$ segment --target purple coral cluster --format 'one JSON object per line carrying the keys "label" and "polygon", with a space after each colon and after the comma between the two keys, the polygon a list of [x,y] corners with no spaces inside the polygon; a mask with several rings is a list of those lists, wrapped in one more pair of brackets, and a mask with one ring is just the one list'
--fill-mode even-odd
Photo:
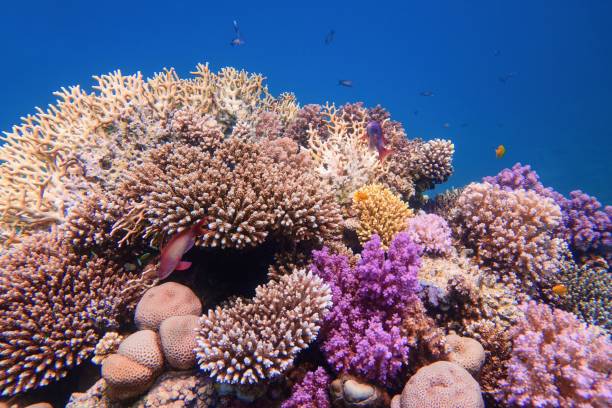
{"label": "purple coral cluster", "polygon": [[483,181],[496,185],[503,189],[508,191],[520,189],[534,191],[544,197],[552,198],[562,211],[562,225],[557,234],[568,242],[573,252],[578,255],[602,255],[610,264],[612,260],[612,206],[607,206],[602,210],[602,206],[597,199],[586,194],[579,190],[570,192],[570,200],[551,188],[544,187],[535,171],[528,165],[524,166],[517,162],[511,169],[504,169],[494,177],[485,177]]}
{"label": "purple coral cluster", "polygon": [[420,245],[425,253],[436,255],[448,255],[452,252],[451,230],[447,222],[441,217],[435,214],[426,214],[424,213],[408,219],[406,232],[414,242]]}
{"label": "purple coral cluster", "polygon": [[319,367],[314,371],[309,371],[300,382],[296,384],[293,388],[291,396],[281,406],[281,408],[327,408],[331,407],[328,393],[328,389],[331,379],[323,368]]}
{"label": "purple coral cluster", "polygon": [[508,364],[507,377],[501,384],[501,389],[497,397],[511,406],[558,407],[612,407],[612,380],[609,375],[612,370],[612,344],[606,335],[594,326],[588,326],[578,320],[573,314],[556,309],[532,301],[522,306],[525,315],[510,332],[513,342],[512,356]]}
{"label": "purple coral cluster", "polygon": [[402,311],[406,304],[416,301],[419,288],[417,273],[421,263],[420,258],[421,248],[411,241],[407,232],[398,233],[391,243],[387,253],[382,249],[380,239],[376,234],[365,244],[359,263],[353,269],[349,264],[349,260],[346,255],[332,254],[327,248],[313,252],[312,270],[326,281],[332,290],[333,309],[326,316],[322,330],[322,349],[330,365],[339,373],[351,373],[386,386],[393,385],[407,364],[409,349],[407,339],[400,335],[400,328],[402,321]]}

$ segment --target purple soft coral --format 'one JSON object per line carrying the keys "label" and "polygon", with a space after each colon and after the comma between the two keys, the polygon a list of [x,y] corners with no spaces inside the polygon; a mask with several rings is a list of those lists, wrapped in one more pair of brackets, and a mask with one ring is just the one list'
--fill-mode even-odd
{"label": "purple soft coral", "polygon": [[423,213],[408,219],[406,231],[414,242],[422,246],[424,252],[431,255],[441,255],[445,256],[449,255],[452,251],[451,230],[447,222],[441,217],[435,214],[427,214]]}
{"label": "purple soft coral", "polygon": [[331,379],[321,366],[317,370],[308,372],[301,381],[294,386],[290,398],[281,405],[281,408],[328,408],[331,406],[328,394],[328,389]]}
{"label": "purple soft coral", "polygon": [[416,301],[416,294],[419,289],[417,274],[420,264],[420,247],[412,242],[407,233],[399,233],[392,242],[386,255],[381,246],[380,239],[376,234],[364,246],[360,261],[355,268],[350,268],[347,256],[330,254],[327,248],[313,252],[313,261],[312,270],[320,276],[331,286],[334,306],[326,318],[322,331],[323,340],[322,349],[330,365],[338,372],[356,374],[382,385],[390,385],[394,383],[407,362],[409,348],[406,341],[399,335],[399,327],[402,321],[402,310],[407,303]]}

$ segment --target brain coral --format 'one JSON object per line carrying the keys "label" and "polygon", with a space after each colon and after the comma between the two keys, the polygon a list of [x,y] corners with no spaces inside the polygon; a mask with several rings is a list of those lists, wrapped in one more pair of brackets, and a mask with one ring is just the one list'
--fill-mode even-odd
{"label": "brain coral", "polygon": [[545,406],[572,407],[578,406],[607,407],[612,406],[612,344],[607,336],[594,326],[588,326],[581,322],[572,314],[532,301],[522,306],[526,316],[511,329],[510,334],[513,340],[512,355],[508,366],[507,377],[502,383],[497,397],[511,406]]}
{"label": "brain coral", "polygon": [[158,334],[151,330],[140,330],[130,335],[123,340],[119,346],[117,354],[130,358],[133,361],[150,369],[154,375],[158,374],[162,371],[164,362],[164,356],[161,349],[160,340]]}
{"label": "brain coral", "polygon": [[201,369],[209,373],[217,382],[237,384],[252,384],[278,376],[291,367],[296,354],[316,338],[323,318],[331,305],[331,295],[329,287],[319,278],[301,269],[291,274],[257,288],[255,297],[251,300],[237,299],[225,308],[218,307],[201,317],[201,325],[197,338],[197,358]]}
{"label": "brain coral", "polygon": [[451,230],[446,221],[440,216],[433,214],[428,214],[422,213],[408,219],[406,231],[414,243],[420,245],[425,253],[436,255],[450,255],[452,250],[451,235]]}
{"label": "brain coral", "polygon": [[165,358],[170,366],[176,369],[183,370],[189,369],[194,367],[196,363],[195,349],[197,345],[195,340],[196,334],[196,329],[199,328],[199,316],[191,315],[184,315],[182,316],[173,316],[166,319],[162,322],[159,329],[159,333]]}
{"label": "brain coral", "polygon": [[56,233],[38,233],[0,255],[0,389],[3,395],[11,395],[44,385],[66,376],[69,369],[79,364],[91,355],[102,330],[116,327],[119,319],[125,315],[126,308],[145,290],[144,282],[138,277],[139,271],[132,273],[123,271],[118,266],[95,255],[85,256],[72,252],[71,247]]}
{"label": "brain coral", "polygon": [[473,339],[466,337],[462,337],[455,334],[451,334],[446,337],[446,343],[449,349],[449,351],[446,357],[448,361],[455,363],[466,369],[472,376],[477,377],[485,361],[485,350],[479,342]]}
{"label": "brain coral", "polygon": [[487,183],[472,183],[464,189],[456,204],[454,221],[457,233],[461,237],[464,244],[475,251],[475,255],[481,266],[485,267],[497,274],[500,278],[512,283],[531,295],[540,296],[541,282],[547,276],[556,272],[559,267],[565,247],[562,240],[556,238],[553,231],[558,227],[561,221],[561,210],[551,199],[543,197],[532,191],[521,190],[507,191]]}
{"label": "brain coral", "polygon": [[124,400],[141,394],[149,388],[155,379],[155,376],[152,370],[136,362],[125,356],[117,354],[112,354],[103,361],[102,368],[102,375],[108,386],[106,393],[111,400]]}
{"label": "brain coral", "polygon": [[139,329],[148,329],[156,331],[164,320],[172,316],[191,315],[200,315],[202,312],[202,305],[199,299],[192,290],[188,287],[175,282],[167,282],[147,290],[138,303],[136,307],[135,316],[134,320]]}
{"label": "brain coral", "polygon": [[401,394],[400,403],[400,408],[418,408],[427,407],[450,408],[458,407],[465,408],[484,408],[484,403],[479,385],[465,369],[458,365],[450,362],[440,361],[418,370],[416,374],[412,376],[406,384]]}
{"label": "brain coral", "polygon": [[381,184],[375,184],[371,185],[367,185],[357,190],[353,195],[353,209],[356,211],[359,222],[357,233],[362,244],[370,239],[373,234],[377,234],[381,239],[383,247],[387,247],[395,235],[406,228],[406,221],[414,214],[410,208],[388,189]]}

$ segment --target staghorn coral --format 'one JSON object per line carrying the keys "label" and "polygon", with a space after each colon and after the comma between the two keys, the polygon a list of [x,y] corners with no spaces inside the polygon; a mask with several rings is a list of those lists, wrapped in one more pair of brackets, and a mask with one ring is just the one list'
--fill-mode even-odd
{"label": "staghorn coral", "polygon": [[327,408],[331,407],[329,396],[327,390],[331,382],[331,378],[322,367],[318,367],[316,370],[307,372],[303,379],[298,383],[294,385],[291,396],[281,405],[281,408],[304,408],[308,407]]}
{"label": "staghorn coral", "polygon": [[562,241],[554,236],[553,230],[561,224],[561,210],[551,199],[545,198],[532,191],[521,190],[507,191],[487,183],[471,183],[463,192],[457,202],[454,221],[456,232],[466,246],[474,250],[476,258],[481,266],[493,271],[500,279],[513,285],[532,296],[541,296],[541,284],[546,277],[555,273],[559,266],[565,247]]}
{"label": "staghorn coral", "polygon": [[205,227],[208,231],[197,239],[198,245],[240,248],[259,245],[273,232],[295,241],[316,241],[334,236],[339,233],[340,213],[329,191],[310,173],[299,167],[293,166],[292,162],[274,161],[259,145],[230,139],[213,156],[196,148],[183,145],[167,144],[152,152],[149,160],[126,182],[121,191],[129,200],[130,211],[116,223],[114,232],[121,234],[127,231],[125,242],[136,236],[145,236],[154,244],[204,218],[209,221]]}
{"label": "staghorn coral", "polygon": [[282,276],[278,282],[273,281],[265,285],[257,287],[255,297],[251,300],[237,299],[224,308],[217,307],[202,317],[198,335],[196,353],[200,369],[210,374],[217,382],[235,384],[253,384],[279,376],[291,366],[297,353],[316,338],[323,318],[331,305],[331,294],[328,286],[319,278],[302,270],[298,270],[290,275]]}
{"label": "staghorn coral", "polygon": [[407,382],[401,394],[399,407],[404,408],[436,407],[443,408],[459,407],[472,408],[484,408],[484,403],[479,385],[465,369],[455,363],[440,361],[422,368],[414,375]]}
{"label": "staghorn coral", "polygon": [[309,134],[315,134],[317,140],[325,140],[329,136],[329,132],[325,118],[325,116],[320,105],[314,104],[309,104],[301,108],[297,113],[293,120],[289,122],[287,126],[284,130],[283,136],[291,139],[298,143],[300,146],[307,147],[309,140]]}
{"label": "staghorn coral", "polygon": [[568,407],[581,406],[606,407],[612,405],[612,382],[610,375],[612,368],[612,345],[608,337],[594,326],[588,326],[578,321],[574,315],[532,301],[523,305],[525,316],[510,332],[513,341],[512,356],[508,364],[507,379],[502,382],[498,398],[511,406],[551,406]]}
{"label": "staghorn coral", "polygon": [[348,256],[340,254],[331,254],[328,248],[313,252],[312,271],[323,278],[331,286],[334,306],[326,319],[323,327],[321,348],[327,360],[336,372],[354,374],[382,385],[389,385],[397,381],[400,373],[406,368],[409,349],[408,340],[401,335],[402,310],[408,304],[417,300],[416,295],[418,288],[416,274],[420,265],[419,248],[411,242],[405,233],[400,233],[393,240],[387,253],[382,249],[379,237],[375,235],[365,245],[359,262],[354,268],[350,266]]}
{"label": "staghorn coral", "polygon": [[357,233],[361,243],[367,242],[374,233],[381,237],[383,247],[387,247],[395,235],[406,228],[406,222],[413,214],[411,209],[395,195],[381,184],[374,184],[362,187],[353,194],[353,209],[357,214],[359,225],[357,229]]}
{"label": "staghorn coral", "polygon": [[79,364],[92,355],[101,330],[116,328],[121,320],[129,311],[148,283],[145,278],[139,278],[140,270],[133,273],[123,271],[114,263],[93,255],[89,257],[74,253],[69,245],[56,232],[38,233],[28,238],[21,244],[4,253],[0,258],[0,371],[0,389],[3,395],[13,395],[27,390],[46,385],[65,376],[71,368]]}
{"label": "staghorn coral", "polygon": [[162,322],[168,318],[173,316],[192,315],[200,315],[202,312],[202,305],[200,300],[192,290],[188,287],[175,282],[167,282],[147,290],[139,301],[136,307],[134,320],[137,327],[142,330],[148,329],[157,331]]}
{"label": "staghorn coral", "polygon": [[446,221],[440,216],[433,214],[428,214],[422,213],[408,219],[406,231],[414,243],[420,245],[425,253],[433,255],[449,256],[453,249],[451,242],[451,230]]}
{"label": "staghorn coral", "polygon": [[95,346],[94,355],[91,360],[96,364],[101,364],[104,359],[109,355],[117,352],[117,349],[125,337],[116,332],[111,331],[104,334]]}

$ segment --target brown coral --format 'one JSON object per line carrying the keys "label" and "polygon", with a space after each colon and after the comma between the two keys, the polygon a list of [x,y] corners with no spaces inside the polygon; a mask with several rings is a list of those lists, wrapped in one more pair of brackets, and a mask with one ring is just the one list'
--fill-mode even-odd
{"label": "brown coral", "polygon": [[324,315],[331,305],[331,295],[329,287],[318,277],[304,271],[297,271],[292,274],[284,276],[277,282],[271,282],[257,288],[255,297],[251,300],[238,299],[223,309],[218,307],[202,317],[200,330],[197,339],[197,357],[201,369],[207,372],[219,382],[235,384],[252,384],[278,376],[291,367],[297,352],[307,347],[316,337]]}
{"label": "brown coral", "polygon": [[385,248],[391,241],[395,234],[405,229],[407,219],[413,215],[412,210],[395,195],[381,184],[373,184],[362,187],[353,194],[353,209],[358,214],[359,224],[357,233],[362,244],[370,239],[373,234],[378,234],[381,238],[381,242]]}
{"label": "brown coral", "polygon": [[331,382],[329,389],[333,407],[343,408],[384,408],[389,406],[390,398],[387,392],[380,387],[369,384],[353,376],[345,374]]}
{"label": "brown coral", "polygon": [[146,394],[133,404],[132,408],[211,408],[215,406],[215,392],[213,383],[209,378],[200,374],[191,372],[174,372],[170,371],[161,375],[156,381]]}
{"label": "brown coral", "polygon": [[101,364],[108,355],[116,353],[119,346],[125,337],[116,332],[106,332],[102,337],[95,346],[94,355],[91,360],[96,364]]}
{"label": "brown coral", "polygon": [[418,170],[419,174],[419,181],[424,181],[428,184],[428,188],[432,188],[434,184],[445,182],[453,173],[452,161],[454,150],[454,145],[450,140],[434,139],[424,143],[420,146],[419,153],[417,156],[415,166]]}
{"label": "brown coral", "polygon": [[485,351],[482,345],[477,341],[468,337],[462,337],[452,333],[446,336],[446,343],[449,349],[445,360],[458,364],[467,370],[473,377],[477,378],[485,361]]}
{"label": "brown coral", "polygon": [[139,395],[143,393],[150,387],[154,380],[155,376],[152,370],[136,362],[125,356],[117,354],[112,354],[103,361],[102,368],[102,375],[108,386],[106,393],[111,400],[125,400]]}
{"label": "brown coral", "polygon": [[196,331],[199,326],[199,316],[191,315],[185,315],[181,316],[173,316],[166,319],[160,324],[159,333],[164,355],[169,365],[175,369],[184,370],[192,368],[196,365],[196,357],[195,353],[196,343]]}
{"label": "brown coral", "polygon": [[136,308],[134,321],[139,329],[148,329],[156,331],[164,320],[172,316],[193,315],[200,315],[202,312],[202,305],[199,299],[189,287],[173,282],[167,282],[147,290],[138,303]]}
{"label": "brown coral", "polygon": [[164,363],[164,356],[162,352],[159,336],[157,333],[151,330],[140,330],[130,335],[124,339],[118,347],[117,354],[130,358],[133,361],[151,370],[154,375],[158,374],[162,371]]}
{"label": "brown coral", "polygon": [[64,241],[55,233],[39,233],[29,238],[0,257],[0,363],[0,385],[3,395],[10,395],[48,384],[65,376],[70,368],[78,365],[92,354],[101,329],[117,327],[121,318],[125,317],[129,307],[144,290],[144,282],[138,277],[140,271],[129,273],[121,270],[116,264],[100,258],[96,255],[84,256],[75,254],[68,243]]}

